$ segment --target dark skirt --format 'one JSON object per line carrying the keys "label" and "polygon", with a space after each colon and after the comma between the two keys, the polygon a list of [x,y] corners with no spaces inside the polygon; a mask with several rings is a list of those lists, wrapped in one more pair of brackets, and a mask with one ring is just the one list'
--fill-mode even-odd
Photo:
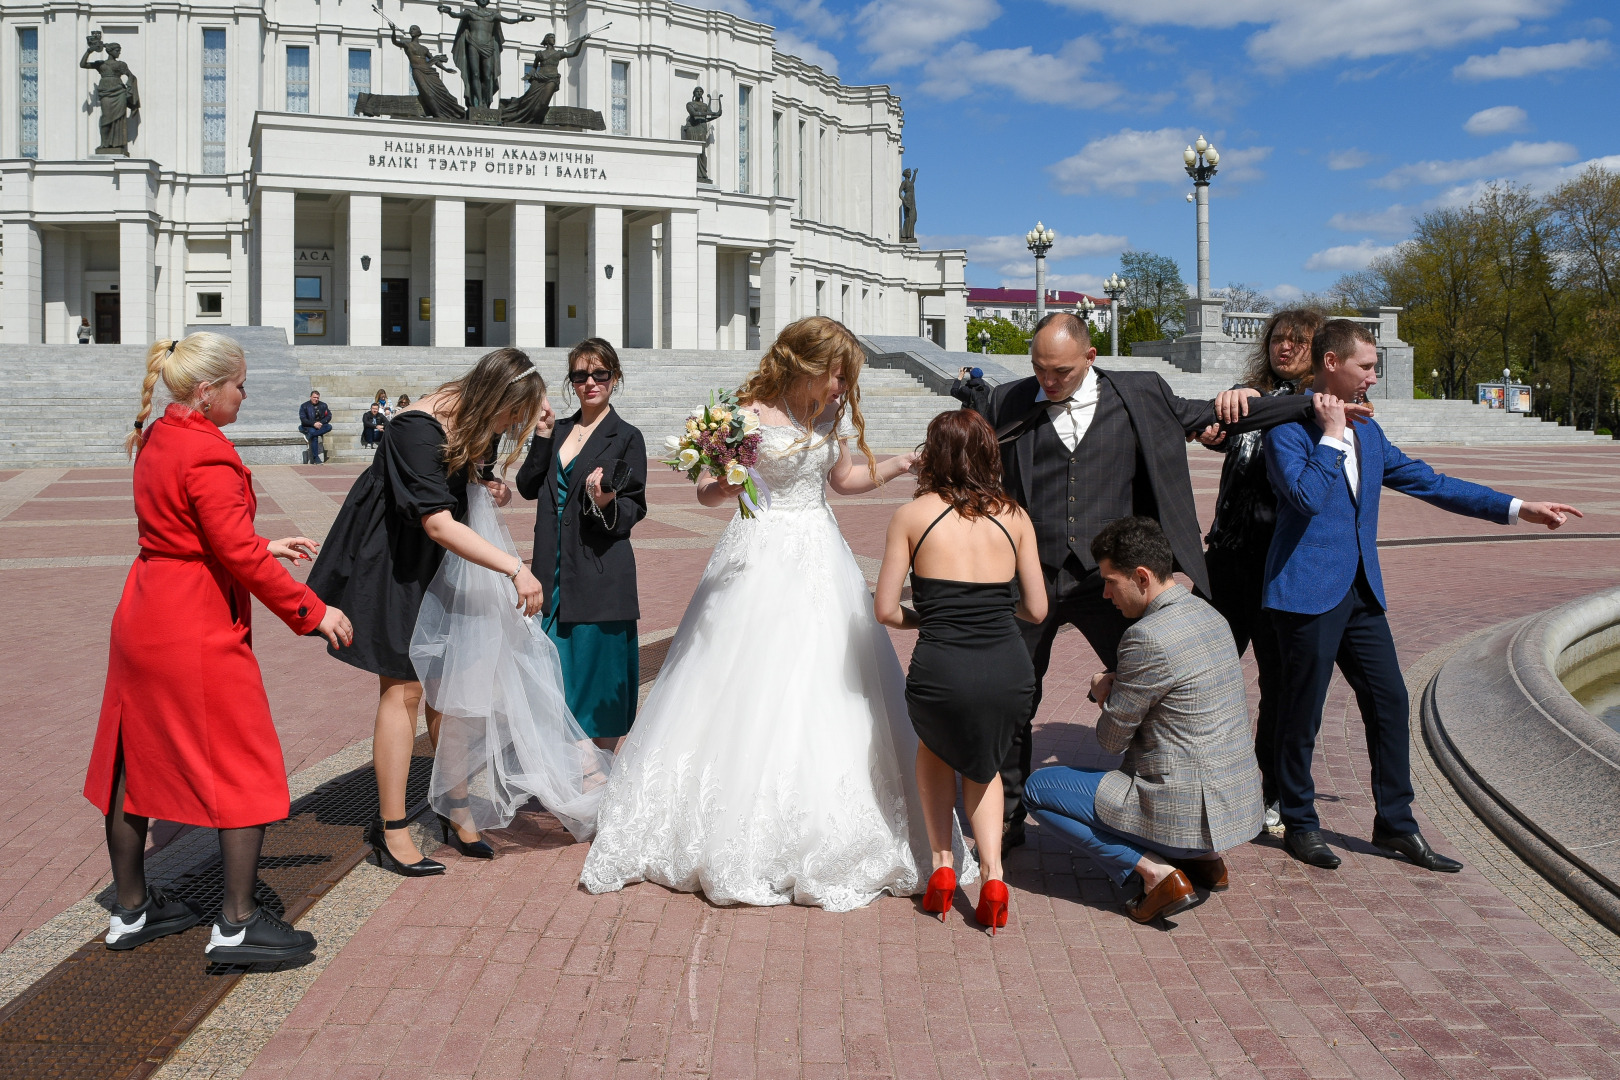
{"label": "dark skirt", "polygon": [[994,780],[1021,724],[1028,718],[1036,686],[1032,662],[1013,614],[1018,601],[1017,582],[975,583],[913,577],[913,600],[921,622],[918,642],[913,652],[907,680],[906,699],[913,726],[922,744],[965,778],[981,784]]}

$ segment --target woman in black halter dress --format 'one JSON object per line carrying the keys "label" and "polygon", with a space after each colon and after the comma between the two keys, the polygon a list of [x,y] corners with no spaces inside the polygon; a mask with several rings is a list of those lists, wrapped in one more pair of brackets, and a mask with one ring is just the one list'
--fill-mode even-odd
{"label": "woman in black halter dress", "polygon": [[[978,413],[966,410],[936,416],[918,463],[917,498],[892,519],[875,601],[876,617],[890,627],[919,629],[907,681],[908,712],[920,741],[916,770],[935,866],[923,907],[944,917],[956,885],[951,860],[951,815],[959,773],[985,879],[977,912],[980,923],[994,928],[1005,925],[1007,895],[1001,872],[1000,841],[1002,802],[999,768],[1019,725],[1028,715],[1036,685],[1033,668],[1016,619],[1038,622],[1045,616],[1046,592],[1031,521],[1004,492],[995,433]],[[910,570],[914,611],[900,607],[901,584]],[[924,542],[931,538],[927,566],[941,577],[920,574],[915,567]]]}

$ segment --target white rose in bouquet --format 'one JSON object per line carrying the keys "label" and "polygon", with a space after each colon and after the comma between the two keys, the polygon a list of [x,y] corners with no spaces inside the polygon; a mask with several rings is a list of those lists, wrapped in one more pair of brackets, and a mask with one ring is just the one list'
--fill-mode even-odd
{"label": "white rose in bouquet", "polygon": [[725,477],[726,483],[736,486],[741,486],[748,480],[748,474],[746,468],[736,461],[732,461],[727,467]]}

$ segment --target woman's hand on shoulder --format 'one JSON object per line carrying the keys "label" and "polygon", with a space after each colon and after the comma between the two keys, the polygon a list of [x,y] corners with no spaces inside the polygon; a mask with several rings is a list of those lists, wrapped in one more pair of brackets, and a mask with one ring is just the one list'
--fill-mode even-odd
{"label": "woman's hand on shoulder", "polygon": [[319,547],[317,542],[309,538],[301,536],[295,536],[267,542],[268,550],[273,557],[295,563],[314,559]]}

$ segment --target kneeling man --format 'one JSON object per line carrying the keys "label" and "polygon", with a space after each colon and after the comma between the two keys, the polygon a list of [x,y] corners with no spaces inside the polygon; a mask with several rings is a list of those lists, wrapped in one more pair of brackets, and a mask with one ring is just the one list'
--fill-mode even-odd
{"label": "kneeling man", "polygon": [[1142,879],[1143,895],[1125,905],[1128,915],[1143,923],[1184,910],[1195,901],[1194,883],[1216,892],[1227,887],[1228,875],[1220,853],[1252,839],[1262,826],[1264,807],[1240,662],[1228,624],[1210,605],[1173,581],[1171,547],[1157,522],[1144,516],[1114,520],[1089,545],[1105,587],[1104,594],[1126,618],[1135,620],[1120,640],[1117,671],[1093,676],[1091,697],[1102,706],[1095,733],[1104,750],[1125,755],[1120,770],[1109,771],[1056,767],[1037,770],[1028,780],[1024,795],[1037,820],[1089,855],[1120,886],[1134,873]]}

